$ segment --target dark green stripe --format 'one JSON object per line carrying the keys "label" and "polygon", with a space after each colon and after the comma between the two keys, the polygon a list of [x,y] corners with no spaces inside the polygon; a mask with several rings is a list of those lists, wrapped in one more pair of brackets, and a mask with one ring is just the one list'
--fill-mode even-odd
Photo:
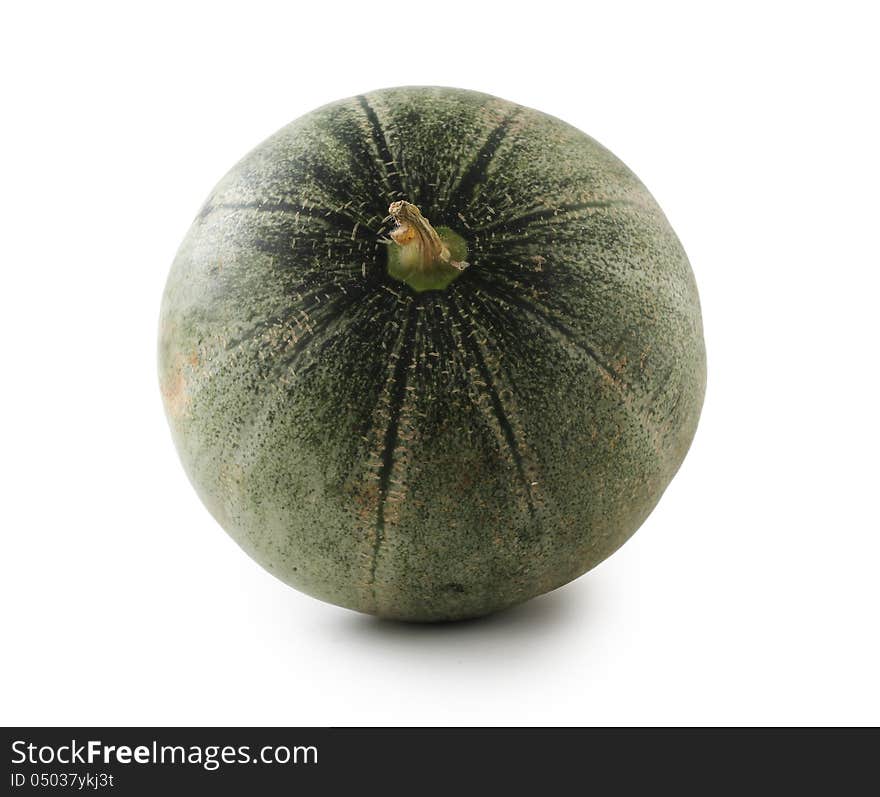
{"label": "dark green stripe", "polygon": [[548,208],[538,209],[520,216],[509,218],[501,218],[480,227],[475,227],[473,231],[482,233],[488,231],[505,232],[521,232],[527,229],[530,225],[538,222],[565,216],[569,214],[588,209],[605,208],[616,206],[632,204],[629,200],[599,200],[561,205],[556,208]]}
{"label": "dark green stripe", "polygon": [[316,207],[304,207],[295,203],[281,202],[250,202],[246,203],[230,203],[208,204],[200,212],[199,217],[204,218],[217,210],[251,210],[270,213],[274,212],[295,214],[305,218],[324,221],[333,226],[337,227],[341,232],[348,231],[356,237],[365,240],[373,241],[378,232],[362,220],[333,209],[320,209]]}
{"label": "dark green stripe", "polygon": [[388,144],[387,137],[376,112],[369,103],[365,96],[359,95],[357,100],[369,123],[373,142],[377,149],[385,177],[395,197],[400,198],[406,198],[396,161],[392,155]]}
{"label": "dark green stripe", "polygon": [[414,349],[414,336],[413,331],[417,309],[417,301],[411,300],[405,326],[401,332],[402,342],[392,377],[391,394],[389,405],[389,418],[384,437],[381,466],[379,472],[379,489],[374,541],[369,582],[374,584],[378,562],[378,555],[385,536],[385,507],[395,460],[394,455],[399,443],[399,429],[400,417],[405,400],[408,370]]}
{"label": "dark green stripe", "polygon": [[[534,518],[535,510],[532,498],[531,483],[526,473],[523,459],[516,435],[508,419],[501,399],[495,384],[495,379],[486,362],[479,348],[473,341],[471,337],[463,332],[461,340],[463,344],[468,350],[486,387],[486,391],[493,409],[494,416],[498,423],[510,451],[518,475],[524,487],[526,500],[530,513]],[[450,295],[449,309],[460,325],[464,326],[464,321],[460,311],[456,304],[454,295]],[[474,329],[472,321],[469,326]]]}
{"label": "dark green stripe", "polygon": [[630,385],[604,361],[596,349],[579,338],[575,332],[562,322],[554,318],[535,305],[524,301],[517,296],[496,283],[484,279],[476,272],[471,278],[473,282],[478,282],[484,289],[486,296],[497,301],[505,302],[516,307],[525,313],[533,316],[538,320],[557,331],[566,339],[579,348],[610,378],[616,383],[627,389],[632,389]]}
{"label": "dark green stripe", "polygon": [[485,181],[488,168],[497,151],[506,137],[511,123],[519,111],[518,107],[510,112],[492,132],[484,143],[448,200],[449,215],[465,211],[468,205],[473,199],[477,187]]}

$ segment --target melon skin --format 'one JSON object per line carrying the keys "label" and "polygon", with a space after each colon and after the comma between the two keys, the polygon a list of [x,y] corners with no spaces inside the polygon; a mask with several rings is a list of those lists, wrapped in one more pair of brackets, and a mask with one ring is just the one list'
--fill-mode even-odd
{"label": "melon skin", "polygon": [[[242,159],[213,190],[178,251],[162,300],[158,348],[160,384],[170,428],[186,472],[209,512],[249,555],[284,582],[319,599],[380,617],[438,622],[486,615],[559,587],[595,566],[625,542],[645,520],[679,467],[694,436],[705,390],[705,354],[697,289],[685,252],[654,198],[624,164],[590,137],[554,117],[484,94],[449,88],[408,87],[383,90],[327,105],[289,124]],[[399,198],[416,204],[433,225],[453,229],[467,241],[469,267],[447,289],[419,293],[388,275],[388,205]]]}

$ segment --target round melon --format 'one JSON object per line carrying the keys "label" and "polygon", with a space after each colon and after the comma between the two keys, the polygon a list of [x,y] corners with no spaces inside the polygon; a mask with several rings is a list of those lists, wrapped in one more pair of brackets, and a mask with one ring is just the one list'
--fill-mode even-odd
{"label": "round melon", "polygon": [[160,387],[176,446],[190,480],[215,519],[249,555],[284,582],[322,600],[374,615],[416,621],[454,620],[492,613],[566,584],[609,556],[641,526],[677,470],[694,436],[705,388],[705,357],[697,288],[682,246],[654,199],[629,169],[598,142],[557,118],[484,94],[449,88],[406,87],[385,90],[329,104],[291,123],[247,155],[214,188],[178,251],[163,295],[159,339]]}

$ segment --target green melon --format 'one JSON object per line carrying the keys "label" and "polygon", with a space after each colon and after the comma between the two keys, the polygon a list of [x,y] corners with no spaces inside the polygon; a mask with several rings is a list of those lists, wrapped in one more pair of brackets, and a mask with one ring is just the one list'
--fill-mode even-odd
{"label": "green melon", "polygon": [[250,556],[283,581],[322,600],[383,617],[427,621],[483,616],[566,584],[604,559],[629,538],[647,517],[683,460],[697,426],[705,385],[705,357],[697,290],[684,250],[654,199],[622,162],[592,139],[560,120],[491,96],[457,89],[412,87],[384,90],[327,105],[293,122],[248,154],[214,189],[179,249],[163,298],[158,346],[161,388],[172,433],[189,478],[215,519]]}

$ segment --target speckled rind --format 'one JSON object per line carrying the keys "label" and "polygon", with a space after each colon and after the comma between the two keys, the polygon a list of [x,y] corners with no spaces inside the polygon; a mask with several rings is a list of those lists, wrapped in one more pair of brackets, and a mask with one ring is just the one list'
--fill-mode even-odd
{"label": "speckled rind", "polygon": [[[159,341],[159,379],[172,434],[189,477],[214,517],[247,553],[286,583],[323,600],[379,616],[420,621],[447,620],[488,614],[563,585],[600,562],[630,537],[649,514],[681,463],[696,429],[705,387],[705,355],[697,290],[685,253],[655,200],[626,166],[594,140],[556,118],[483,94],[447,88],[396,88],[333,103],[293,122],[247,155],[215,188],[179,249],[163,296]],[[387,275],[387,207],[396,198],[414,202],[435,226],[449,226],[467,239],[469,268],[445,290],[418,293]]]}

